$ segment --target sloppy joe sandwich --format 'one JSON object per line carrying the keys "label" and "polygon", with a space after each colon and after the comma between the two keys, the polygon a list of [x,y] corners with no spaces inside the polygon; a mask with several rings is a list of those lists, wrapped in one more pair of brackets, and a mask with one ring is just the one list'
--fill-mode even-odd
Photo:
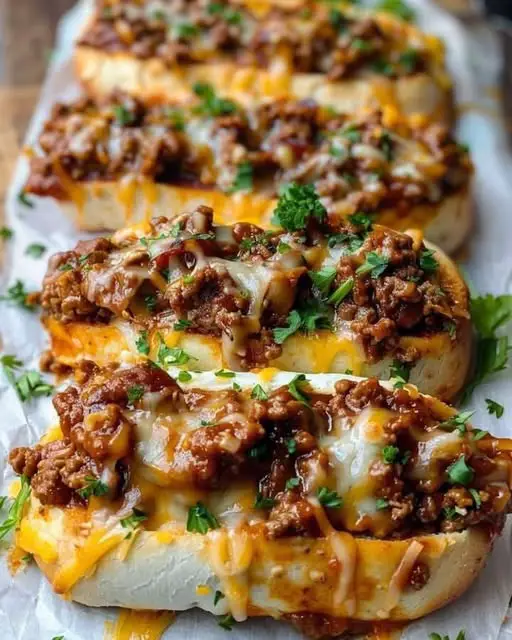
{"label": "sloppy joe sandwich", "polygon": [[421,233],[404,234],[373,224],[371,217],[360,213],[341,223],[328,217],[313,189],[294,186],[290,198],[281,200],[276,214],[283,227],[273,232],[247,223],[223,226],[213,224],[213,211],[205,206],[173,219],[158,218],[145,227],[138,226],[119,231],[111,237],[80,242],[75,249],[54,255],[50,260],[41,295],[43,321],[51,340],[50,358],[70,367],[85,359],[101,365],[117,362],[132,362],[149,357],[165,368],[177,364],[189,370],[220,370],[239,371],[272,367],[284,370],[322,373],[350,371],[357,375],[402,378],[439,397],[452,398],[463,385],[470,357],[471,337],[467,289],[453,262],[432,245],[422,243]]}
{"label": "sloppy joe sandwich", "polygon": [[450,253],[465,239],[471,223],[470,186],[472,167],[466,147],[457,143],[445,126],[426,122],[424,118],[404,119],[395,109],[363,110],[356,116],[341,115],[312,101],[278,100],[247,108],[215,95],[210,85],[197,85],[198,102],[184,106],[169,105],[148,107],[120,93],[101,103],[84,97],[73,103],[56,105],[40,136],[38,145],[29,151],[31,168],[25,192],[58,199],[83,230],[116,229],[151,217],[203,204],[214,207],[218,222],[248,221],[268,225],[276,206],[278,194],[291,182],[314,185],[328,211],[343,217],[361,210],[377,213],[377,222],[399,230],[421,228],[429,239]]}
{"label": "sloppy joe sandwich", "polygon": [[61,422],[38,445],[13,449],[8,460],[21,477],[26,505],[18,504],[23,514],[15,541],[24,552],[31,553],[57,593],[86,605],[181,610],[197,607],[221,616],[231,625],[253,616],[270,616],[294,622],[311,633],[333,636],[378,621],[407,621],[424,616],[457,598],[476,579],[501,528],[510,503],[510,441],[499,440],[467,424],[469,417],[408,385],[399,388],[373,380],[331,375],[309,376],[280,373],[269,383],[250,373],[223,380],[208,372],[181,386],[159,368],[145,363],[129,368],[99,370],[89,363],[79,371],[79,384],[57,394],[53,401]]}
{"label": "sloppy joe sandwich", "polygon": [[324,105],[331,105],[346,113],[355,112],[366,105],[392,104],[405,113],[420,113],[437,120],[450,121],[452,114],[451,83],[445,69],[444,50],[440,40],[389,14],[368,11],[344,4],[316,2],[304,3],[302,8],[281,6],[262,12],[227,1],[173,0],[158,5],[134,0],[99,0],[95,13],[83,32],[75,51],[76,74],[88,91],[94,95],[106,95],[119,88],[145,100],[179,100],[188,98],[195,82],[210,82],[217,92],[247,103],[270,97],[312,98]]}

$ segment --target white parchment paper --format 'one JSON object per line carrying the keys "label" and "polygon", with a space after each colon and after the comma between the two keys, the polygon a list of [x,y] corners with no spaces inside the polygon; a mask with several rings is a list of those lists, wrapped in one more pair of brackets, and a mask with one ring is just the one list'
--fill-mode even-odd
{"label": "white parchment paper", "polygon": [[[458,129],[461,140],[470,145],[477,170],[474,197],[478,218],[464,266],[470,282],[477,292],[508,293],[512,292],[512,156],[507,144],[507,134],[499,116],[500,106],[497,91],[500,68],[499,42],[486,25],[475,25],[468,29],[427,0],[409,0],[418,12],[420,24],[427,30],[443,37],[446,41],[450,68],[456,80],[456,94],[460,117]],[[99,640],[103,638],[105,620],[115,620],[116,610],[89,609],[63,600],[54,595],[34,566],[12,578],[0,558],[0,639],[31,640],[50,640],[53,636],[64,635],[66,640]],[[485,570],[470,590],[458,602],[410,626],[403,634],[404,640],[426,640],[431,632],[447,634],[454,640],[460,629],[466,629],[467,640],[512,640],[512,624],[508,623],[506,613],[512,590],[512,547],[510,525],[495,547]],[[38,201],[33,209],[24,208],[15,200],[27,171],[26,162],[20,159],[8,199],[6,224],[16,233],[8,245],[2,280],[3,288],[20,277],[31,291],[40,287],[49,254],[74,246],[79,236],[57,207],[48,202]],[[12,476],[5,461],[8,452],[13,446],[33,444],[55,419],[50,401],[45,399],[21,405],[7,381],[0,376],[0,478],[4,494]],[[70,62],[71,46],[91,2],[84,0],[65,19],[60,27],[57,47],[28,136],[29,141],[34,139],[54,100],[70,98],[77,93]],[[36,315],[2,304],[0,308],[0,336],[3,353],[17,354],[27,368],[37,368],[38,358],[46,340]],[[477,390],[472,401],[475,424],[498,435],[512,436],[511,372],[504,372]],[[226,632],[216,626],[213,618],[198,612],[181,613],[163,637],[167,640],[183,638],[214,640],[226,638]],[[236,625],[229,637],[242,640],[277,638],[291,640],[300,637],[286,625],[272,621],[258,620]],[[484,400],[489,397],[505,405],[505,415],[499,422],[486,413]],[[36,260],[25,255],[26,246],[35,242],[43,244],[48,248],[43,258]]]}

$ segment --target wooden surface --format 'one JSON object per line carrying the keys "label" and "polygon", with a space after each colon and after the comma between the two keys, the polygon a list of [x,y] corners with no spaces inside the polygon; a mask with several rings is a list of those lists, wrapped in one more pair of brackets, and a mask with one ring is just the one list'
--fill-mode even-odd
{"label": "wooden surface", "polygon": [[53,46],[56,26],[60,16],[74,4],[74,0],[0,0],[0,206],[3,206],[4,197],[16,158],[35,104]]}

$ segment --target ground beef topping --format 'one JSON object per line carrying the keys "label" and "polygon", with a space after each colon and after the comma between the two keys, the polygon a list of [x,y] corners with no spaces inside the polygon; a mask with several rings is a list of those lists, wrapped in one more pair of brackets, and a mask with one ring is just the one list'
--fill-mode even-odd
{"label": "ground beef topping", "polygon": [[45,125],[31,161],[32,170],[26,188],[29,192],[66,199],[69,180],[81,182],[96,180],[116,181],[131,175],[143,176],[160,184],[187,185],[220,189],[228,193],[253,189],[274,198],[285,185],[291,182],[314,184],[329,210],[370,210],[392,207],[402,212],[417,204],[438,202],[445,196],[466,186],[471,174],[471,165],[466,148],[458,144],[443,125],[403,120],[390,108],[380,111],[369,110],[357,116],[340,115],[309,100],[302,101],[280,100],[248,108],[216,96],[209,85],[196,85],[198,103],[191,106],[147,106],[123,94],[115,94],[101,104],[85,97],[71,104],[57,104]]}
{"label": "ground beef topping", "polygon": [[[51,258],[41,297],[44,316],[66,322],[106,323],[116,316],[130,320],[141,333],[164,328],[215,336],[222,340],[225,359],[231,369],[242,370],[264,365],[281,354],[281,345],[294,333],[330,330],[342,333],[349,329],[365,348],[367,359],[375,362],[387,354],[395,354],[406,367],[416,359],[416,353],[400,351],[400,338],[408,335],[423,336],[444,331],[454,340],[460,327],[468,322],[467,295],[463,287],[456,288],[435,255],[416,238],[373,225],[370,215],[359,213],[342,222],[328,216],[314,191],[295,185],[292,197],[305,199],[298,209],[290,196],[283,196],[277,210],[286,229],[270,232],[245,222],[226,227],[213,225],[213,211],[205,206],[173,220],[154,219],[148,234],[142,237],[123,231],[108,239],[97,239]],[[161,365],[188,363],[187,356],[167,347],[159,333],[158,360]],[[320,217],[305,217],[303,207],[318,207]],[[299,214],[303,228],[295,230],[293,216]]]}
{"label": "ground beef topping", "polygon": [[[46,444],[14,449],[8,458],[15,472],[29,477],[35,495],[44,504],[68,504],[99,495],[111,500],[135,487],[144,464],[156,465],[154,456],[147,462],[144,451],[153,434],[144,431],[149,423],[159,430],[158,440],[167,442],[156,464],[163,464],[157,480],[160,486],[201,488],[206,501],[210,491],[223,490],[239,481],[254,491],[254,512],[266,537],[273,539],[292,536],[315,537],[325,535],[325,518],[335,529],[386,539],[409,537],[422,533],[452,532],[478,525],[499,532],[510,504],[511,453],[501,450],[499,441],[472,429],[448,408],[412,389],[384,387],[376,380],[340,380],[331,394],[316,393],[304,379],[271,392],[231,389],[214,392],[198,389],[183,390],[163,371],[149,364],[128,368],[97,370],[80,386],[72,386],[56,395],[54,404],[60,419],[62,438]],[[418,560],[407,581],[410,589],[420,590],[429,579],[428,567]],[[367,447],[373,452],[363,467],[351,459]],[[163,440],[162,429],[168,429],[169,437]]]}
{"label": "ground beef topping", "polygon": [[310,2],[300,11],[275,8],[263,15],[255,15],[247,8],[226,1],[213,3],[205,0],[172,0],[157,9],[150,3],[130,1],[114,2],[106,0],[100,2],[96,17],[82,37],[79,44],[109,52],[128,52],[141,59],[157,57],[170,67],[183,63],[190,64],[229,59],[239,64],[267,68],[277,59],[286,60],[291,72],[324,73],[334,80],[370,72],[392,77],[412,75],[425,70],[431,63],[431,53],[425,42],[418,37],[412,47],[406,29],[388,28],[387,23],[346,8],[330,8],[317,2]]}

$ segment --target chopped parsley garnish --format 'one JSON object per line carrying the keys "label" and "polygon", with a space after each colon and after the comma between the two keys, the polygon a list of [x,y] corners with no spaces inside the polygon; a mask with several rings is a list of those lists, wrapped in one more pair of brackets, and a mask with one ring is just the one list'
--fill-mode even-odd
{"label": "chopped parsley garnish", "polygon": [[243,190],[251,190],[253,186],[253,165],[249,162],[242,162],[237,168],[237,173],[234,180],[232,185],[228,191],[230,193]]}
{"label": "chopped parsley garnish", "polygon": [[134,530],[137,529],[141,522],[147,520],[148,516],[143,511],[133,507],[131,515],[121,519],[120,522],[123,528],[130,529],[132,530],[125,538],[130,538]]}
{"label": "chopped parsley garnish", "polygon": [[479,509],[482,503],[482,501],[479,493],[476,489],[472,488],[469,488],[469,491],[473,498],[475,505],[476,509]]}
{"label": "chopped parsley garnish", "polygon": [[238,384],[239,383],[233,382],[232,386],[233,390],[237,392],[241,392],[242,391],[242,387]]}
{"label": "chopped parsley garnish", "polygon": [[350,142],[353,143],[357,143],[361,141],[362,137],[361,132],[358,130],[357,125],[350,125],[342,130],[341,129],[340,134]]}
{"label": "chopped parsley garnish", "polygon": [[201,103],[194,108],[194,112],[200,114],[214,117],[219,116],[233,114],[237,109],[237,105],[232,101],[227,99],[219,98],[216,94],[212,86],[206,83],[196,83],[193,87],[194,93],[201,99]]}
{"label": "chopped parsley garnish", "polygon": [[471,299],[471,316],[477,332],[477,338],[475,364],[475,372],[472,379],[463,392],[461,400],[462,405],[468,400],[476,387],[493,374],[502,371],[507,367],[510,347],[508,336],[496,336],[496,331],[510,320],[512,316],[512,295],[493,296],[489,294]]}
{"label": "chopped parsley garnish", "polygon": [[141,385],[133,385],[127,388],[127,396],[129,406],[134,406],[143,396],[145,392],[145,388]]}
{"label": "chopped parsley garnish", "polygon": [[325,267],[318,271],[308,271],[308,275],[314,284],[322,294],[326,295],[329,291],[332,284],[336,276],[336,267]]}
{"label": "chopped parsley garnish", "polygon": [[379,146],[385,157],[388,162],[391,162],[393,159],[393,142],[391,137],[388,132],[384,131],[381,135]]}
{"label": "chopped parsley garnish", "polygon": [[439,264],[434,256],[435,252],[431,250],[426,249],[421,252],[419,260],[419,265],[421,269],[427,273],[432,273],[438,270]]}
{"label": "chopped parsley garnish", "polygon": [[157,360],[160,365],[165,367],[176,365],[181,366],[187,364],[192,359],[196,360],[181,348],[177,347],[168,347],[162,335],[159,332],[158,337],[160,344],[157,355]]}
{"label": "chopped parsley garnish", "polygon": [[273,335],[274,339],[277,344],[282,344],[291,336],[300,330],[310,332],[323,328],[330,328],[330,321],[327,312],[321,304],[316,304],[312,301],[309,305],[299,309],[295,309],[290,312],[287,318],[288,325],[284,327],[273,328]]}
{"label": "chopped parsley garnish", "polygon": [[466,432],[467,423],[474,413],[474,411],[465,411],[457,414],[451,417],[447,420],[440,423],[439,428],[450,431],[457,429],[461,436]]}
{"label": "chopped parsley garnish", "polygon": [[225,598],[225,596],[220,590],[216,590],[214,596],[214,606],[216,606],[221,599]]}
{"label": "chopped parsley garnish", "polygon": [[479,429],[473,429],[471,433],[472,433],[472,440],[477,441],[483,438],[488,435],[488,431]]}
{"label": "chopped parsley garnish", "polygon": [[286,445],[288,452],[292,455],[296,454],[297,450],[297,443],[295,439],[293,438],[289,438],[291,439],[286,440]]}
{"label": "chopped parsley garnish", "polygon": [[0,525],[0,540],[4,539],[9,533],[17,528],[22,516],[24,507],[29,497],[31,490],[29,479],[26,476],[22,475],[20,489],[16,497],[10,506],[6,518]]}
{"label": "chopped parsley garnish", "polygon": [[378,10],[386,12],[391,13],[406,21],[410,22],[415,19],[415,13],[413,9],[403,0],[380,0],[374,8]]}
{"label": "chopped parsley garnish", "polygon": [[360,249],[364,241],[360,235],[348,233],[340,233],[329,236],[328,241],[328,246],[332,248],[338,245],[344,245],[343,249],[343,253],[353,253]]}
{"label": "chopped parsley garnish", "polygon": [[349,277],[337,288],[329,298],[328,302],[336,306],[342,302],[352,290],[354,285],[354,277]]}
{"label": "chopped parsley garnish", "polygon": [[384,510],[388,508],[389,508],[389,503],[387,499],[383,498],[377,498],[376,501],[376,506],[377,510]]}
{"label": "chopped parsley garnish", "polygon": [[189,508],[186,527],[187,531],[196,533],[205,534],[211,529],[217,529],[220,525],[217,519],[202,502],[198,501],[195,505]]}
{"label": "chopped parsley garnish", "polygon": [[465,509],[461,508],[457,506],[453,507],[454,506],[450,506],[448,507],[444,507],[443,509],[443,513],[447,520],[455,520],[458,515],[463,516],[467,515]]}
{"label": "chopped parsley garnish", "polygon": [[371,278],[377,278],[382,275],[389,265],[389,259],[375,252],[370,252],[365,256],[365,261],[356,271],[356,275],[361,276],[371,274]]}
{"label": "chopped parsley garnish", "polygon": [[362,38],[355,38],[351,41],[350,46],[352,48],[360,51],[367,52],[372,51],[373,47],[372,43]]}
{"label": "chopped parsley garnish", "polygon": [[36,305],[30,302],[28,302],[29,292],[26,291],[24,283],[19,279],[7,289],[7,294],[0,296],[0,300],[10,302],[26,310],[33,311],[36,309]]}
{"label": "chopped parsley garnish", "polygon": [[242,20],[242,14],[238,11],[226,5],[221,2],[212,2],[208,5],[207,10],[210,15],[219,16],[229,24],[232,25],[237,25],[241,24]]}
{"label": "chopped parsley garnish", "polygon": [[318,499],[321,504],[326,507],[331,508],[339,508],[343,505],[343,500],[341,496],[334,490],[329,490],[327,487],[323,486],[318,489],[317,494]]}
{"label": "chopped parsley garnish", "polygon": [[235,623],[235,619],[233,618],[232,614],[226,614],[226,615],[220,618],[218,622],[218,625],[222,628],[228,631],[231,631]]}
{"label": "chopped parsley garnish", "polygon": [[493,399],[486,398],[485,401],[487,406],[487,410],[490,415],[495,415],[498,419],[502,417],[504,413],[504,406],[492,400]]}
{"label": "chopped parsley garnish", "polygon": [[292,477],[287,480],[285,486],[286,490],[290,490],[298,487],[300,483],[300,479],[296,477]]}
{"label": "chopped parsley garnish", "polygon": [[86,476],[85,479],[86,485],[76,492],[84,499],[88,499],[92,496],[100,497],[106,495],[108,492],[108,485],[102,482],[99,478],[92,476]]}
{"label": "chopped parsley garnish", "polygon": [[138,337],[135,342],[136,347],[138,352],[144,355],[149,355],[150,351],[150,347],[148,333],[147,329],[140,332]]}
{"label": "chopped parsley garnish", "polygon": [[411,365],[408,363],[404,363],[400,361],[395,359],[392,364],[390,368],[390,380],[393,384],[394,388],[398,389],[403,387],[409,380],[410,376]]}
{"label": "chopped parsley garnish", "polygon": [[185,115],[182,109],[175,107],[167,107],[164,112],[166,118],[170,120],[172,127],[177,131],[184,131],[186,123]]}
{"label": "chopped parsley garnish", "polygon": [[303,385],[309,383],[305,375],[306,374],[297,374],[290,382],[288,385],[288,390],[291,396],[303,404],[309,407],[309,398],[304,392],[301,388]]}
{"label": "chopped parsley garnish", "polygon": [[236,377],[236,373],[228,370],[227,370],[222,369],[215,372],[215,376],[217,377],[226,378],[231,378]]}
{"label": "chopped parsley garnish", "polygon": [[184,319],[179,319],[175,324],[174,322],[173,329],[176,331],[182,331],[192,326],[192,322],[188,320]]}
{"label": "chopped parsley garnish", "polygon": [[372,229],[373,221],[373,216],[362,212],[356,212],[356,213],[349,215],[348,219],[350,223],[356,226],[362,226],[366,233]]}
{"label": "chopped parsley garnish", "polygon": [[45,245],[37,243],[33,243],[28,245],[25,251],[25,255],[29,256],[35,259],[40,258],[46,251]]}
{"label": "chopped parsley garnish", "polygon": [[135,117],[133,113],[123,105],[114,105],[113,109],[116,121],[120,126],[126,126],[134,123]]}
{"label": "chopped parsley garnish", "polygon": [[17,201],[22,205],[28,208],[34,208],[34,204],[28,197],[25,191],[24,192],[23,190],[18,193],[17,197]]}
{"label": "chopped parsley garnish", "polygon": [[[442,635],[438,633],[431,633],[429,636],[429,640],[450,640],[449,636],[447,635]],[[466,635],[464,630],[460,630],[457,635],[458,636],[454,639],[457,640],[466,640]]]}
{"label": "chopped parsley garnish", "polygon": [[260,384],[256,384],[253,388],[251,392],[251,398],[257,400],[264,401],[268,400],[268,395],[261,385]]}
{"label": "chopped parsley garnish", "polygon": [[314,186],[310,184],[302,185],[292,183],[285,186],[282,190],[274,213],[273,222],[279,225],[289,231],[294,231],[301,230],[305,228],[310,218],[314,218],[321,222],[324,220],[327,212],[318,195],[315,190]]}
{"label": "chopped parsley garnish", "polygon": [[250,448],[247,452],[248,457],[258,460],[262,460],[266,458],[269,452],[268,442],[263,441]]}
{"label": "chopped parsley garnish", "polygon": [[1,227],[0,228],[0,238],[5,239],[3,240],[8,240],[12,238],[14,234],[13,230],[8,227],[4,226],[3,226]]}
{"label": "chopped parsley garnish", "polygon": [[252,248],[260,245],[268,247],[270,238],[274,235],[272,231],[266,231],[255,236],[251,236],[243,238],[240,243],[240,248],[244,251],[250,251]]}
{"label": "chopped parsley garnish", "polygon": [[408,48],[400,55],[399,59],[399,63],[406,73],[410,73],[414,72],[418,65],[420,55],[418,50],[412,48]]}
{"label": "chopped parsley garnish", "polygon": [[471,467],[467,465],[464,455],[461,455],[456,462],[452,463],[446,470],[449,479],[452,484],[459,484],[466,486],[470,484],[474,477],[474,471]]}
{"label": "chopped parsley garnish", "polygon": [[178,381],[184,383],[188,382],[192,379],[192,375],[187,371],[180,371],[177,377]]}
{"label": "chopped parsley garnish", "polygon": [[339,9],[334,8],[329,10],[329,21],[331,25],[336,31],[341,32],[345,30],[347,25],[347,20]]}
{"label": "chopped parsley garnish", "polygon": [[254,507],[258,509],[268,509],[272,508],[275,504],[275,500],[273,498],[263,497],[260,492],[258,492],[255,500]]}
{"label": "chopped parsley garnish", "polygon": [[144,296],[144,303],[148,311],[152,312],[156,309],[157,303],[157,299],[155,295],[151,294]]}
{"label": "chopped parsley garnish", "polygon": [[18,359],[12,355],[7,354],[0,357],[0,363],[2,367],[4,373],[6,377],[10,384],[15,385],[16,383],[16,377],[15,379],[14,371],[20,368],[24,364]]}
{"label": "chopped parsley garnish", "polygon": [[189,274],[185,274],[184,276],[183,274],[182,280],[185,285],[189,285],[194,283],[195,281],[195,277]]}
{"label": "chopped parsley garnish", "polygon": [[45,396],[48,397],[53,393],[54,386],[46,383],[38,371],[31,370],[24,373],[15,381],[14,386],[21,401],[24,402],[34,398]]}
{"label": "chopped parsley garnish", "polygon": [[184,39],[189,39],[199,35],[200,31],[198,26],[188,22],[181,22],[174,25],[173,30],[174,34],[177,38]]}
{"label": "chopped parsley garnish", "polygon": [[277,247],[277,250],[279,254],[283,254],[291,250],[291,246],[288,244],[282,241],[280,241]]}
{"label": "chopped parsley garnish", "polygon": [[400,451],[398,447],[389,445],[383,447],[382,452],[382,457],[385,463],[389,464],[393,464],[398,461],[400,455]]}

